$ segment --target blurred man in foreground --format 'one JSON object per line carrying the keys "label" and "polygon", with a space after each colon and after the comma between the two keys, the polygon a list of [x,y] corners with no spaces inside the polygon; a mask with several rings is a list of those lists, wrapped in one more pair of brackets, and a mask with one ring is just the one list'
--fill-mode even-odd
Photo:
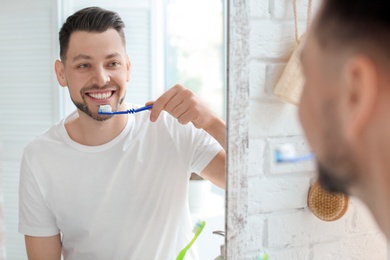
{"label": "blurred man in foreground", "polygon": [[380,227],[389,240],[390,237],[390,14],[390,2],[382,0],[358,0],[354,1],[340,0],[324,0],[321,8],[310,29],[301,57],[306,83],[301,97],[299,113],[303,128],[318,162],[320,180],[324,187],[334,191],[339,191],[359,197],[369,208]]}

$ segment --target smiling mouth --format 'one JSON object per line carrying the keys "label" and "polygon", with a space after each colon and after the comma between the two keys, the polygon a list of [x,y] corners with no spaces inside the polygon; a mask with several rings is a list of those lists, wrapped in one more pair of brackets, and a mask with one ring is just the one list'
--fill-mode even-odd
{"label": "smiling mouth", "polygon": [[106,91],[108,92],[92,93],[87,93],[85,94],[92,98],[98,100],[104,100],[109,98],[116,92],[114,91]]}

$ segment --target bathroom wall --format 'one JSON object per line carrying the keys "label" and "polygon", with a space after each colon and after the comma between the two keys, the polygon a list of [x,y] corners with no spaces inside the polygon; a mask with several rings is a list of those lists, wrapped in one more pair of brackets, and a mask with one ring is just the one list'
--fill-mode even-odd
{"label": "bathroom wall", "polygon": [[[228,248],[227,252],[231,259],[240,255],[239,259],[252,259],[261,251],[267,252],[272,260],[333,259],[386,259],[387,252],[385,239],[379,231],[370,214],[362,204],[355,199],[351,199],[347,213],[340,219],[334,222],[324,222],[315,217],[307,207],[307,198],[309,187],[316,179],[313,163],[303,163],[296,165],[276,165],[273,161],[273,151],[278,144],[291,143],[302,153],[307,152],[308,148],[298,121],[296,107],[282,102],[272,95],[272,89],[282,72],[295,44],[292,0],[250,0],[246,1],[231,1],[230,36],[230,56],[230,90],[243,94],[245,90],[235,89],[237,84],[245,84],[244,77],[248,78],[248,124],[241,120],[241,130],[235,127],[234,117],[230,116],[229,131],[237,131],[228,137],[236,137],[245,133],[247,127],[248,143],[243,139],[242,147],[234,147],[232,138],[229,142],[230,148],[229,163],[233,162],[228,173],[240,174],[240,177],[230,175],[228,187],[237,191],[228,190]],[[297,10],[300,34],[305,31],[308,0],[297,0]],[[320,0],[313,0],[313,14],[318,8]],[[249,63],[248,67],[242,65],[241,70],[236,63],[243,60]],[[239,104],[231,94],[229,104]],[[242,162],[236,162],[231,158],[238,154]],[[246,108],[244,94],[242,108]],[[240,168],[241,172],[234,173],[235,168]],[[235,208],[242,211],[234,214]],[[237,76],[238,69],[242,75]],[[239,226],[238,229],[229,225]],[[244,163],[249,165],[246,169]]]}
{"label": "bathroom wall", "polygon": [[[2,175],[3,177],[2,168],[2,164],[3,152],[1,142],[1,138],[0,141],[0,259],[4,259],[5,255],[4,236],[4,217],[3,213],[4,209],[3,194],[3,186]],[[1,133],[0,131],[0,135],[1,137]]]}
{"label": "bathroom wall", "polygon": [[1,1],[0,8],[0,141],[2,148],[0,170],[1,199],[0,222],[0,244],[4,246],[4,250],[0,255],[0,259],[10,259],[14,260],[26,259],[24,236],[18,233],[18,193],[19,171],[23,147],[35,136],[42,132],[58,119],[58,92],[59,88],[55,82],[53,70],[53,61],[57,56],[57,47],[55,43],[58,33],[56,26],[56,1],[48,0],[33,1],[25,0]]}

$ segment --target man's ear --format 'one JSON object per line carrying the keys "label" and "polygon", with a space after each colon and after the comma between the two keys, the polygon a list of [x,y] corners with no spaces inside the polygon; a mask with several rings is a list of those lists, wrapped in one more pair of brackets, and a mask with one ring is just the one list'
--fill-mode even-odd
{"label": "man's ear", "polygon": [[66,87],[67,85],[67,81],[65,76],[64,65],[61,61],[57,60],[56,59],[55,66],[55,71],[57,79],[59,83],[62,87]]}
{"label": "man's ear", "polygon": [[126,79],[127,83],[130,79],[131,63],[129,58],[127,55],[126,63],[126,67],[127,71]]}
{"label": "man's ear", "polygon": [[343,72],[343,80],[345,84],[342,84],[343,89],[339,91],[343,94],[342,101],[342,108],[344,127],[346,131],[346,137],[350,140],[360,138],[362,133],[374,115],[375,109],[379,96],[379,72],[373,60],[365,56],[358,56],[350,59],[347,63]]}

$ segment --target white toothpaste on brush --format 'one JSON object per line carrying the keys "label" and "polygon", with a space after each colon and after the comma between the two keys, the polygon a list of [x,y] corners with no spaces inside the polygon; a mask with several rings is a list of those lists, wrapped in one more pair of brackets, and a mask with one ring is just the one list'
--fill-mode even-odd
{"label": "white toothpaste on brush", "polygon": [[292,159],[296,157],[296,151],[295,147],[291,144],[284,144],[277,147],[276,151],[279,156],[280,156],[279,158],[283,160],[288,160]]}
{"label": "white toothpaste on brush", "polygon": [[112,112],[112,107],[109,105],[100,105],[99,110],[99,112],[106,112],[104,113]]}

